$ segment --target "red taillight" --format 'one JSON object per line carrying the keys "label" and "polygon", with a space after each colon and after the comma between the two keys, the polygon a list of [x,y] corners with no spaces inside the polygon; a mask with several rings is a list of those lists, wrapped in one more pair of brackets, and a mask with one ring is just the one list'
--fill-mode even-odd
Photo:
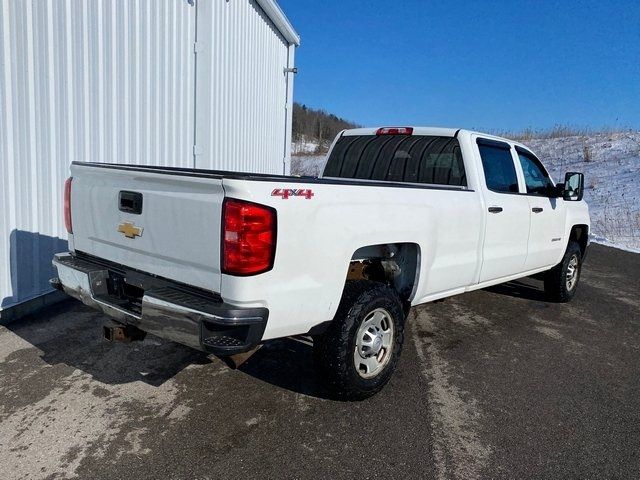
{"label": "red taillight", "polygon": [[70,177],[65,181],[64,194],[64,216],[65,226],[68,233],[71,234],[73,233],[72,225],[71,206],[71,193],[72,177]]}
{"label": "red taillight", "polygon": [[267,271],[272,268],[274,259],[276,242],[276,212],[272,208],[250,202],[234,199],[225,199],[223,206],[222,233],[222,272],[231,275],[253,275]]}
{"label": "red taillight", "polygon": [[413,127],[384,127],[380,128],[376,131],[376,135],[412,135],[413,131]]}

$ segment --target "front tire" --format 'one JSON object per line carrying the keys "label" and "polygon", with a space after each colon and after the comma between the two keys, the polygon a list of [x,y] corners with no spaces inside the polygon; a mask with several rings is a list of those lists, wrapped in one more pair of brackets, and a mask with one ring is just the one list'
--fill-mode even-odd
{"label": "front tire", "polygon": [[396,291],[384,284],[368,281],[348,281],[335,317],[326,331],[322,334],[314,338],[314,358],[317,370],[326,386],[335,397],[342,400],[361,400],[369,397],[380,391],[388,382],[394,371],[401,352],[404,335],[404,325],[405,317],[400,299]]}
{"label": "front tire", "polygon": [[578,242],[570,242],[562,260],[557,266],[547,272],[545,276],[544,285],[545,291],[550,300],[561,303],[570,302],[576,293],[582,265],[582,253]]}

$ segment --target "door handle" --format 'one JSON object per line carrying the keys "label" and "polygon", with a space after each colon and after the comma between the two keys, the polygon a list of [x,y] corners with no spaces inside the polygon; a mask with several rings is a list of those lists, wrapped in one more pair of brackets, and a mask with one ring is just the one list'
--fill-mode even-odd
{"label": "door handle", "polygon": [[544,209],[540,207],[534,207],[533,209],[532,207],[532,212],[535,213],[539,213],[543,211]]}
{"label": "door handle", "polygon": [[491,213],[499,213],[503,211],[503,208],[501,207],[489,207],[488,210]]}
{"label": "door handle", "polygon": [[123,212],[134,214],[141,214],[142,210],[143,201],[143,197],[141,193],[137,192],[125,191],[119,191],[119,210]]}

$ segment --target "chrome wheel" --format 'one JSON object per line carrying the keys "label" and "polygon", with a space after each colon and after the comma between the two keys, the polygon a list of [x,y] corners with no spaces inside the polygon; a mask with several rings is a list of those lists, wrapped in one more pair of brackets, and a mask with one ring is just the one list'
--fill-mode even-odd
{"label": "chrome wheel", "polygon": [[376,376],[386,366],[390,359],[392,354],[394,338],[394,326],[392,318],[388,311],[382,308],[379,308],[372,311],[363,321],[356,335],[356,344],[354,352],[354,361],[356,369],[361,377],[366,378],[370,378]]}
{"label": "chrome wheel", "polygon": [[579,261],[577,255],[573,255],[570,259],[567,267],[566,276],[566,289],[571,292],[575,287],[577,283],[578,279],[579,271]]}

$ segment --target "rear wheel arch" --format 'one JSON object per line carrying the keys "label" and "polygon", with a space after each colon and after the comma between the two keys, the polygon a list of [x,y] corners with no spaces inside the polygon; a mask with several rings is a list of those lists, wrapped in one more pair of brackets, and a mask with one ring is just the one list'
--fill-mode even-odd
{"label": "rear wheel arch", "polygon": [[[414,297],[419,275],[421,256],[420,245],[410,242],[396,242],[363,246],[356,249],[349,260],[340,295],[332,316],[335,316],[340,304],[348,294],[347,285],[351,283],[364,281],[383,284],[395,291],[402,305],[404,315],[408,315],[411,305],[411,301]],[[319,335],[325,332],[336,319],[332,318],[313,327],[307,333],[312,336]]]}
{"label": "rear wheel arch", "polygon": [[347,274],[345,281],[352,280],[368,280],[383,283],[394,289],[407,309],[415,293],[415,289],[418,283],[419,270],[421,256],[420,245],[410,242],[398,242],[363,246],[354,251],[351,257]]}

